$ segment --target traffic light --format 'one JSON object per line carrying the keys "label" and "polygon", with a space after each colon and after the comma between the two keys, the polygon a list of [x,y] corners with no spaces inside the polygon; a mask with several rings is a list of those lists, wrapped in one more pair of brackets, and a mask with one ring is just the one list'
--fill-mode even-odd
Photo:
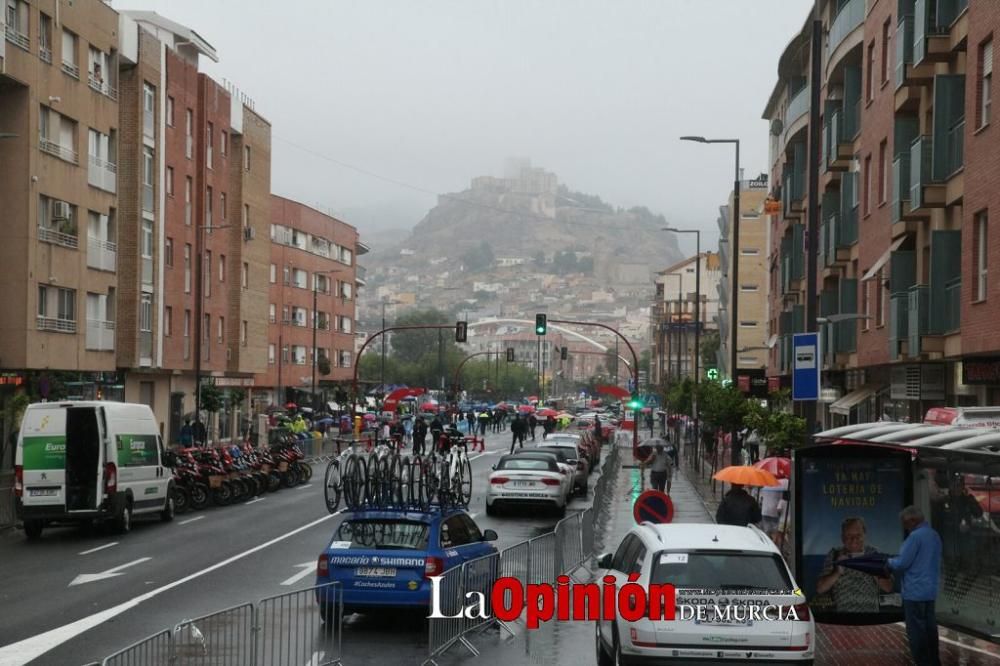
{"label": "traffic light", "polygon": [[467,342],[467,335],[468,323],[464,321],[459,321],[456,323],[455,336],[455,341],[458,343],[463,343]]}
{"label": "traffic light", "polygon": [[536,314],[535,331],[537,335],[545,335],[547,331],[547,314]]}
{"label": "traffic light", "polygon": [[718,370],[715,368],[708,368],[706,371],[706,375],[707,379],[714,381],[718,380],[719,376]]}
{"label": "traffic light", "polygon": [[506,348],[506,358],[507,362],[515,362],[515,352],[514,348]]}
{"label": "traffic light", "polygon": [[643,404],[639,396],[637,395],[632,395],[627,405],[630,410],[636,411],[642,408]]}
{"label": "traffic light", "polygon": [[560,360],[564,361],[568,359],[568,348],[564,346],[560,348]]}

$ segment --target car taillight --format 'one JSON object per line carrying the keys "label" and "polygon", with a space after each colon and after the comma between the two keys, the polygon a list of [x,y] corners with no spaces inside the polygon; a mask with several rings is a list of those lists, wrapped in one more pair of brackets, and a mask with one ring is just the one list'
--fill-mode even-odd
{"label": "car taillight", "polygon": [[425,566],[424,577],[428,578],[442,574],[444,571],[444,561],[442,558],[434,557],[427,557],[425,561]]}
{"label": "car taillight", "polygon": [[317,564],[317,576],[323,577],[327,577],[329,574],[329,560],[327,554],[323,554],[319,556]]}
{"label": "car taillight", "polygon": [[799,621],[809,621],[811,618],[810,610],[807,603],[803,603],[792,606]]}
{"label": "car taillight", "polygon": [[543,484],[550,486],[556,486],[560,485],[559,479],[549,478],[542,479]]}
{"label": "car taillight", "polygon": [[20,497],[23,495],[24,484],[23,483],[23,466],[17,464],[14,469],[15,476],[14,481],[14,490],[15,496]]}
{"label": "car taillight", "polygon": [[114,494],[117,490],[117,469],[115,463],[108,462],[105,467],[105,493],[110,494]]}
{"label": "car taillight", "polygon": [[490,478],[490,483],[500,485],[507,483],[510,479],[506,477],[498,476]]}

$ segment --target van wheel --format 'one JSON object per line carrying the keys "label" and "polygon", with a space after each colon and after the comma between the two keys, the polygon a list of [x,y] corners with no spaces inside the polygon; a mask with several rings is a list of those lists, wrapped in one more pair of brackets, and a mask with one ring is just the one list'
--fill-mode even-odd
{"label": "van wheel", "polygon": [[24,520],[23,528],[28,539],[33,540],[40,538],[44,527],[43,521],[39,520]]}
{"label": "van wheel", "polygon": [[175,511],[175,505],[173,489],[172,486],[168,491],[164,509],[161,511],[160,516],[162,522],[169,522],[174,519]]}
{"label": "van wheel", "polygon": [[116,532],[120,534],[126,534],[131,531],[132,512],[132,508],[130,500],[126,500],[123,504],[118,516],[113,521],[113,527]]}

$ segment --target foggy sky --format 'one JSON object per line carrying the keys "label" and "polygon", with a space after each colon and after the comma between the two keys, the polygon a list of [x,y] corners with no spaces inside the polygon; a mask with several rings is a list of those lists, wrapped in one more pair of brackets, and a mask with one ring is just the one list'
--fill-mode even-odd
{"label": "foggy sky", "polygon": [[[732,184],[733,148],[678,142],[680,134],[742,139],[742,164],[749,178],[767,170],[767,124],[759,118],[776,79],[778,55],[805,20],[813,0],[363,0],[113,0],[114,9],[150,9],[194,29],[218,50],[219,64],[203,59],[202,69],[217,79],[227,78],[255,99],[255,108],[273,125],[272,189],[276,193],[336,211],[362,232],[419,221],[436,200],[432,193],[462,191],[475,175],[502,175],[506,156],[523,156],[552,171],[572,189],[593,194],[616,206],[646,205],[675,224],[703,229],[703,249],[717,243],[716,213]],[[681,239],[682,250],[693,252],[691,235]]]}

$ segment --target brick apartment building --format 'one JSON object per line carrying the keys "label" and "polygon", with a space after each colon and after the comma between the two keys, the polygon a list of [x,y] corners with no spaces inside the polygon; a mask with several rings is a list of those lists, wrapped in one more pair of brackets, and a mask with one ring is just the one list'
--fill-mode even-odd
{"label": "brick apartment building", "polygon": [[[266,365],[255,377],[255,397],[269,404],[283,404],[287,401],[309,404],[313,377],[313,326],[316,330],[316,387],[328,396],[331,385],[338,383],[344,388],[353,375],[355,342],[357,289],[364,283],[357,275],[357,257],[368,252],[354,227],[315,209],[280,196],[272,195],[269,230],[270,248],[264,279],[268,282],[267,313],[259,319],[270,323],[266,348],[260,357],[266,359]],[[318,369],[322,357],[329,359],[330,373],[323,376]]]}
{"label": "brick apartment building", "polygon": [[[818,310],[820,317],[841,313],[860,317],[821,326],[825,404],[820,411],[826,426],[886,417],[919,420],[928,407],[939,405],[999,404],[1000,394],[1000,338],[995,332],[1000,292],[988,279],[988,266],[1000,260],[1000,241],[988,232],[990,206],[1000,195],[995,185],[1000,177],[1000,143],[991,125],[992,35],[1000,23],[1000,5],[990,0],[839,0],[823,3],[822,136],[820,191],[821,226],[818,241]],[[771,174],[782,211],[770,218],[770,330],[779,340],[769,356],[769,374],[789,384],[792,333],[805,330],[805,230],[807,199],[810,21],[783,52],[778,64],[778,80],[763,115],[771,124]]]}

